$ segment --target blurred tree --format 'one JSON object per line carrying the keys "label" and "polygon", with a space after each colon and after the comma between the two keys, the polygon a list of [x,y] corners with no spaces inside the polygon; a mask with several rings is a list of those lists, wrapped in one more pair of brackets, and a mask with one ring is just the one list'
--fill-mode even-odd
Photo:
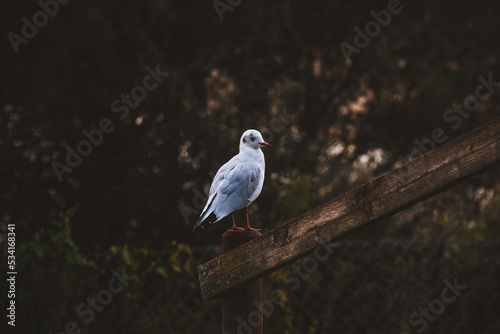
{"label": "blurred tree", "polygon": [[[41,227],[50,227],[50,215],[80,202],[81,209],[75,217],[75,240],[85,252],[100,252],[112,244],[148,245],[160,248],[172,239],[200,243],[202,237],[192,234],[179,209],[179,203],[193,208],[194,190],[207,191],[213,173],[238,150],[238,138],[246,128],[272,129],[271,119],[285,112],[294,116],[270,132],[275,149],[266,152],[267,174],[264,191],[251,210],[257,226],[270,227],[323,202],[397,166],[399,154],[407,158],[415,147],[415,140],[427,138],[436,127],[442,127],[450,139],[499,115],[497,90],[455,131],[442,118],[445,111],[473,94],[480,75],[492,74],[499,81],[499,47],[494,34],[500,26],[496,17],[500,4],[489,2],[446,1],[437,3],[401,2],[402,9],[361,52],[346,60],[339,45],[343,42],[354,44],[355,26],[363,30],[373,18],[369,11],[386,9],[387,1],[359,1],[351,4],[314,1],[245,2],[226,14],[222,23],[210,2],[193,3],[174,0],[159,0],[146,3],[90,2],[61,5],[58,13],[15,53],[6,38],[0,51],[2,75],[0,126],[1,167],[0,174],[1,227],[10,222],[17,222],[21,238],[29,238]],[[116,130],[103,136],[102,143],[59,183],[51,165],[55,161],[64,163],[68,146],[76,150],[79,142],[86,139],[82,131],[96,129],[102,119],[109,118]],[[132,102],[127,117],[113,111],[112,102],[126,95],[136,96],[150,65],[170,74],[141,101]],[[24,15],[29,19],[40,9],[38,3],[3,1],[0,10],[8,14],[0,24],[5,37],[9,32],[22,33]],[[203,235],[209,243],[218,243],[224,222]],[[499,182],[496,173],[487,182],[476,185],[490,190]],[[300,175],[304,183],[297,189],[308,193],[298,198],[293,181]],[[192,225],[197,214],[190,215]]]}

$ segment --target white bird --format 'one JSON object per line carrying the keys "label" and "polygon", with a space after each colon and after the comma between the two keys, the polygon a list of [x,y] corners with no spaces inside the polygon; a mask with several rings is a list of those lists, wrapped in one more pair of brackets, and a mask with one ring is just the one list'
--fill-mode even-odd
{"label": "white bird", "polygon": [[249,226],[248,213],[248,205],[252,203],[259,195],[263,186],[265,170],[265,160],[261,147],[272,147],[269,143],[265,142],[260,132],[254,129],[250,129],[244,132],[240,140],[239,153],[231,159],[219,169],[210,188],[208,201],[193,229],[194,232],[199,227],[203,228],[220,220],[231,213],[233,222],[233,229],[244,230],[235,226],[234,215],[234,211],[245,208],[247,221],[245,230],[259,231],[259,229],[254,229]]}

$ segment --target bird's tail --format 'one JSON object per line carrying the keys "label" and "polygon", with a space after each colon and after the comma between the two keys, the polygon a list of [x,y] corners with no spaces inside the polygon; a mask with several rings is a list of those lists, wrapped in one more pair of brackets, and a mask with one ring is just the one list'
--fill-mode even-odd
{"label": "bird's tail", "polygon": [[196,229],[201,228],[203,229],[204,228],[210,224],[212,224],[219,220],[217,218],[217,217],[213,211],[207,216],[205,215],[200,216],[200,217],[196,223],[193,228],[193,232],[195,232]]}
{"label": "bird's tail", "polygon": [[212,224],[219,220],[218,219],[214,212],[213,208],[211,208],[211,206],[214,200],[217,196],[217,193],[216,193],[209,197],[208,201],[199,218],[193,228],[193,232],[200,227],[205,228],[208,224]]}

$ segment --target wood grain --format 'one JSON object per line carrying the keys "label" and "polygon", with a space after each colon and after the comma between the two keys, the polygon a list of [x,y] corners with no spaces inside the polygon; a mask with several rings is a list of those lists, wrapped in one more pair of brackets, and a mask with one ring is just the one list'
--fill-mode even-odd
{"label": "wood grain", "polygon": [[275,229],[225,254],[198,266],[198,272],[203,299],[213,299],[229,292],[246,282],[260,278],[309,254],[320,244],[340,237],[367,224],[376,222],[430,197],[464,180],[493,167],[500,162],[500,117],[408,163],[334,199]]}
{"label": "wood grain", "polygon": [[[238,327],[245,328],[244,332],[258,334],[263,334],[263,315],[262,310],[263,286],[263,279],[249,281],[230,293],[224,295],[222,299],[222,333],[235,333],[242,332],[243,328],[238,331]],[[222,253],[224,254],[254,239],[263,236],[260,232],[255,231],[235,230],[227,230],[222,237]]]}

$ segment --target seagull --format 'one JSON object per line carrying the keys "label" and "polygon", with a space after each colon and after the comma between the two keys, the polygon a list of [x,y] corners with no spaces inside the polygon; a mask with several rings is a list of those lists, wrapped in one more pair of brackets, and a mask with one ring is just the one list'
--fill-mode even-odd
{"label": "seagull", "polygon": [[[239,153],[222,166],[217,173],[210,188],[208,201],[193,229],[193,233],[198,228],[203,228],[209,225],[217,222],[228,215],[232,213],[232,228],[235,230],[241,230],[260,231],[260,229],[251,228],[249,224],[248,213],[248,207],[259,195],[263,186],[265,170],[265,160],[261,147],[272,147],[269,143],[265,142],[260,132],[253,129],[249,129],[243,133],[240,140]],[[234,217],[234,211],[246,208],[246,228],[236,227]]]}

